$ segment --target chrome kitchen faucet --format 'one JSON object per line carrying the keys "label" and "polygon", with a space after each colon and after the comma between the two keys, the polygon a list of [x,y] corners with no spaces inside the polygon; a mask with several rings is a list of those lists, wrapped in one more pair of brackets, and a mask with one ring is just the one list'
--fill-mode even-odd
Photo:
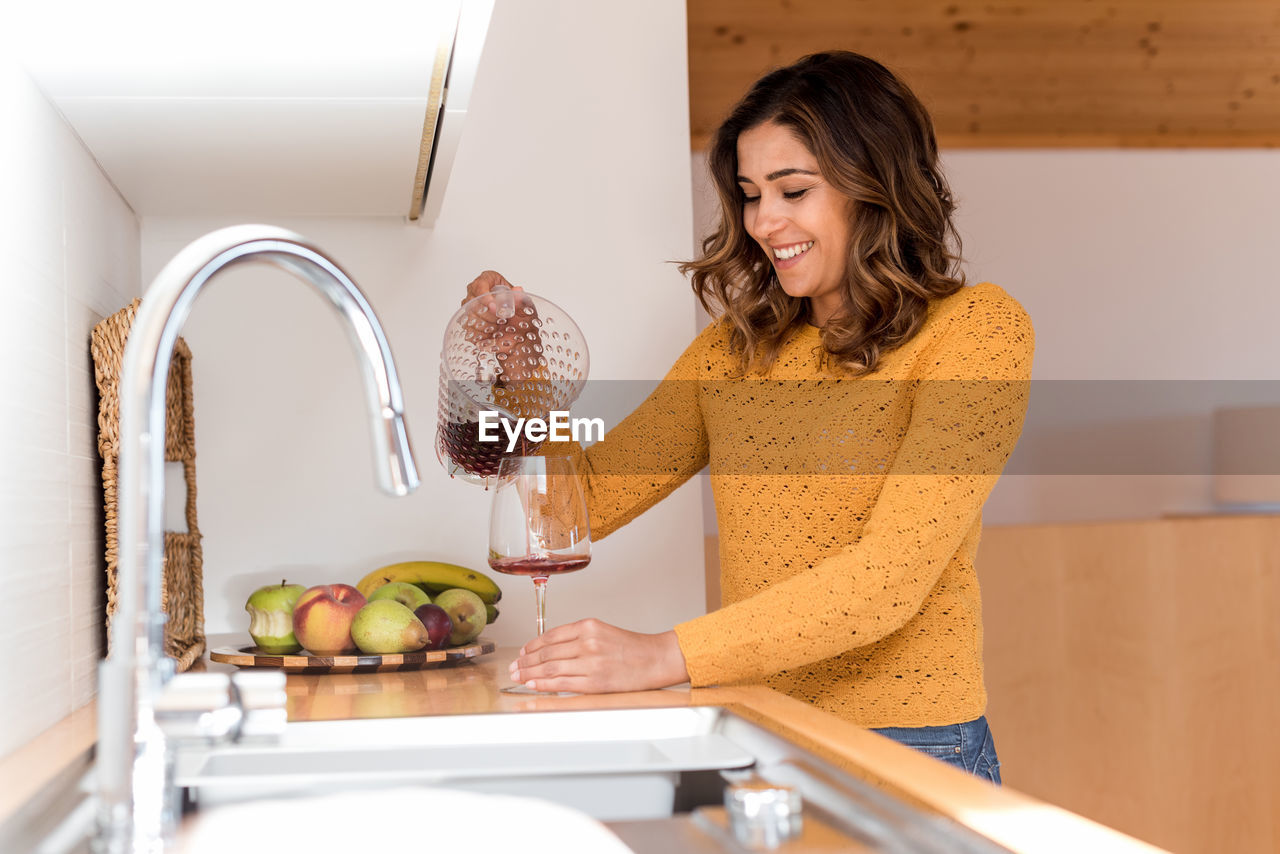
{"label": "chrome kitchen faucet", "polygon": [[[387,460],[378,470],[379,485],[390,494],[403,497],[420,484],[403,416],[402,394],[389,345],[369,302],[341,268],[298,234],[269,226],[243,225],[212,232],[187,246],[162,269],[144,296],[126,343],[120,387],[120,441],[118,471],[118,529],[117,608],[113,618],[111,655],[99,665],[97,780],[98,790],[96,851],[117,854],[163,851],[177,817],[166,737],[235,738],[246,731],[255,704],[241,701],[255,680],[204,674],[174,675],[174,661],[164,654],[163,629],[166,618],[161,606],[163,539],[165,402],[170,360],[177,337],[201,289],[222,269],[246,262],[266,262],[290,271],[320,291],[340,313],[362,367],[377,458]],[[270,674],[275,680],[256,686],[275,696],[274,722],[283,725],[282,675]],[[222,702],[208,702],[210,677],[223,680]]]}

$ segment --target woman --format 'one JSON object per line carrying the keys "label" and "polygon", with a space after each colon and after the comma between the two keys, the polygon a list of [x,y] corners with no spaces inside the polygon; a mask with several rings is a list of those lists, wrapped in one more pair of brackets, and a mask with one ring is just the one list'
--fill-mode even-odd
{"label": "woman", "polygon": [[[974,568],[982,505],[1016,442],[1025,412],[1033,349],[1032,325],[1019,305],[996,285],[963,286],[949,190],[939,167],[931,120],[915,96],[883,66],[856,53],[836,52],[813,55],[760,79],[714,137],[709,164],[721,205],[721,221],[697,260],[682,266],[704,306],[717,317],[691,344],[653,395],[589,451],[574,445],[597,539],[630,521],[709,463],[717,509],[724,607],[657,635],[635,633],[591,619],[560,626],[529,642],[512,665],[512,678],[541,690],[587,692],[650,689],[690,681],[694,686],[758,681],[999,782],[998,764],[984,716],[979,593]],[[469,299],[506,280],[489,271],[469,285]]]}

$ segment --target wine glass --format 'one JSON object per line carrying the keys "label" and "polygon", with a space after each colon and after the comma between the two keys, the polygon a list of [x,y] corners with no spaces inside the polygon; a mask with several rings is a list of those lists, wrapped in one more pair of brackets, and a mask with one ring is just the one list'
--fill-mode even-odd
{"label": "wine glass", "polygon": [[488,562],[492,569],[500,573],[532,577],[536,599],[536,629],[539,636],[544,632],[546,585],[549,577],[582,569],[590,562],[590,526],[585,500],[573,461],[568,457],[510,456],[500,460],[492,501]]}

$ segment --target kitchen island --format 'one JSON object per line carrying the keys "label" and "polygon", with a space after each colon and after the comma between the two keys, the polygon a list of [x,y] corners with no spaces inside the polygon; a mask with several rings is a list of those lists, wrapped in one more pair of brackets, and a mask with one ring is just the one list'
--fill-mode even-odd
{"label": "kitchen island", "polygon": [[[1016,853],[1099,850],[1114,852],[1149,852],[1159,850],[1081,817],[1006,788],[999,788],[763,686],[739,686],[692,689],[686,686],[663,690],[605,695],[516,695],[499,691],[510,683],[506,670],[517,650],[500,647],[495,653],[453,665],[415,671],[368,673],[289,674],[286,687],[288,719],[290,723],[554,712],[719,707],[791,743],[895,799],[952,819]],[[24,781],[28,795],[35,793],[32,782],[48,782],[92,745],[92,715],[81,712],[0,763],[0,778],[5,781],[0,807],[0,823],[20,816],[22,800],[15,781]],[[211,648],[246,642],[245,638],[236,635],[210,637]],[[196,666],[213,671],[235,668],[206,660]]]}

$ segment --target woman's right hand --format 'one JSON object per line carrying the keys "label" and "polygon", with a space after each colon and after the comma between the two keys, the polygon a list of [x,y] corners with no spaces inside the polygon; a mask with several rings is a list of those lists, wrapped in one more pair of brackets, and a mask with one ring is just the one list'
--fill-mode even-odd
{"label": "woman's right hand", "polygon": [[489,293],[496,287],[501,285],[523,294],[523,288],[513,285],[501,274],[492,270],[485,270],[467,285],[466,295],[462,301],[462,305],[475,298]]}
{"label": "woman's right hand", "polygon": [[[498,354],[519,355],[517,348],[528,349],[532,346],[540,348],[540,342],[530,345],[528,336],[520,331],[510,319],[518,307],[525,306],[532,307],[532,301],[527,299],[523,288],[512,284],[498,272],[487,269],[469,283],[463,305],[481,298],[469,312],[479,323],[475,324],[468,333],[481,349]],[[499,355],[499,378],[507,383],[525,380],[537,375],[539,369],[532,363],[523,358],[509,359]],[[489,296],[501,286],[510,290],[509,300],[504,302],[500,311],[499,299]]]}

